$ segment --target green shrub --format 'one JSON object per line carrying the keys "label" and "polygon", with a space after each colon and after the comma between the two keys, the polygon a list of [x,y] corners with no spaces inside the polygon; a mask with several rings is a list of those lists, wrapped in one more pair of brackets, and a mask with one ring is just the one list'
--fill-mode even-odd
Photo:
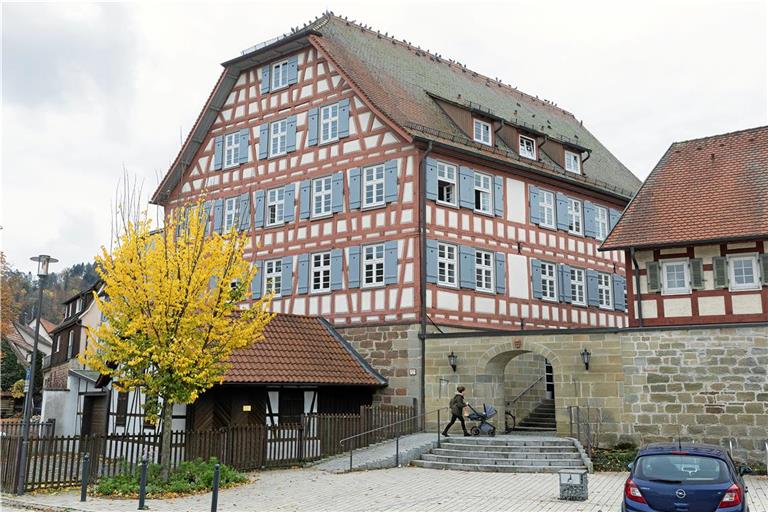
{"label": "green shrub", "polygon": [[[216,458],[212,458],[207,461],[200,459],[180,463],[178,467],[171,471],[167,482],[162,482],[160,478],[161,465],[152,464],[148,467],[146,488],[148,497],[169,494],[186,494],[210,491],[212,487],[215,466],[218,462]],[[130,497],[138,496],[140,477],[140,468],[136,468],[133,472],[128,472],[111,477],[101,479],[95,487],[95,494],[100,495],[106,495]],[[226,465],[221,465],[220,478],[220,487],[225,487],[243,482],[247,479],[244,474]]]}
{"label": "green shrub", "polygon": [[627,464],[633,462],[637,454],[638,449],[629,443],[625,443],[612,449],[603,449],[597,450],[592,458],[593,466],[595,471],[627,471]]}

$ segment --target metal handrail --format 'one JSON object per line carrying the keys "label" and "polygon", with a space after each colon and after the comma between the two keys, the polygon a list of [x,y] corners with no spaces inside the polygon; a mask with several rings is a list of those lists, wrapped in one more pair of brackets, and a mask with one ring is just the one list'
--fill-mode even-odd
{"label": "metal handrail", "polygon": [[507,402],[507,405],[511,405],[515,403],[517,401],[543,379],[544,379],[545,375],[542,375],[532,383],[524,390],[511,400]]}

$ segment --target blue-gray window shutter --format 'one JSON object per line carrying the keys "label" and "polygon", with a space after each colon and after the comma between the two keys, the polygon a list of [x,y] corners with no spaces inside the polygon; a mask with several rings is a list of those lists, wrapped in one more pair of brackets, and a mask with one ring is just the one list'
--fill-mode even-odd
{"label": "blue-gray window shutter", "polygon": [[506,289],[506,259],[505,254],[500,252],[495,252],[495,272],[496,288],[496,292],[500,294],[504,294]]}
{"label": "blue-gray window shutter", "polygon": [[538,299],[542,299],[542,293],[541,266],[539,260],[531,259],[531,278],[533,297]]}
{"label": "blue-gray window shutter", "polygon": [[661,270],[660,263],[656,261],[651,262],[646,262],[646,275],[648,291],[651,292],[661,292]]}
{"label": "blue-gray window shutter", "polygon": [[341,138],[347,137],[349,134],[349,99],[342,99],[338,104],[338,137]]}
{"label": "blue-gray window shutter", "polygon": [[429,283],[437,283],[437,264],[438,242],[435,240],[427,240],[426,243],[427,248],[426,259],[426,281]]}
{"label": "blue-gray window shutter", "polygon": [[259,126],[259,159],[262,160],[267,159],[269,154],[269,123],[265,123]]}
{"label": "blue-gray window shutter", "polygon": [[222,229],[223,221],[223,199],[219,199],[215,201],[214,208],[214,231],[217,233],[221,233]]}
{"label": "blue-gray window shutter", "polygon": [[284,222],[287,223],[293,222],[295,218],[295,190],[296,188],[294,183],[284,186]]}
{"label": "blue-gray window shutter", "polygon": [[299,219],[308,219],[310,216],[310,208],[311,180],[302,180],[300,183],[300,208]]}
{"label": "blue-gray window shutter", "polygon": [[290,152],[295,151],[296,147],[296,131],[297,117],[298,116],[294,115],[287,118],[286,123],[286,152]]}
{"label": "blue-gray window shutter", "polygon": [[614,309],[622,311],[626,311],[625,289],[626,283],[625,278],[617,274],[613,274],[612,279],[613,300],[614,304]]}
{"label": "blue-gray window shutter", "polygon": [[761,272],[761,284],[764,286],[768,286],[768,253],[764,253],[759,256],[760,266]]}
{"label": "blue-gray window shutter", "polygon": [[253,299],[260,299],[262,296],[263,285],[262,287],[263,280],[263,276],[262,272],[263,266],[262,261],[255,261],[254,266],[256,269],[256,274],[253,279],[251,283],[251,291]]}
{"label": "blue-gray window shutter", "polygon": [[361,248],[358,246],[353,246],[349,248],[348,271],[348,288],[360,288],[360,275],[361,267],[360,260]]}
{"label": "blue-gray window shutter", "polygon": [[[714,288],[727,288],[729,285],[729,279],[727,263],[727,257],[717,256],[712,258],[713,272],[713,282]],[[658,288],[661,289],[661,284]]]}
{"label": "blue-gray window shutter", "polygon": [[361,168],[352,168],[349,172],[349,204],[350,209],[361,209]]}
{"label": "blue-gray window shutter", "polygon": [[250,128],[244,128],[240,130],[239,153],[239,163],[247,163],[249,158],[249,150]]}
{"label": "blue-gray window shutter", "polygon": [[307,145],[310,146],[317,145],[318,143],[319,108],[313,108],[309,110],[307,124],[308,132]]}
{"label": "blue-gray window shutter", "polygon": [[298,80],[298,55],[294,55],[288,59],[287,76],[287,82],[290,86],[290,84],[296,84]]}
{"label": "blue-gray window shutter", "polygon": [[598,273],[594,270],[588,269],[586,273],[587,275],[587,302],[589,306],[599,306],[598,285]]}
{"label": "blue-gray window shutter", "polygon": [[503,192],[504,182],[504,178],[501,176],[494,176],[494,212],[495,216],[503,216],[504,214]]}
{"label": "blue-gray window shutter", "polygon": [[703,261],[701,258],[694,258],[689,260],[690,272],[691,288],[695,290],[699,290],[704,289],[705,285],[704,286]]}
{"label": "blue-gray window shutter", "polygon": [[304,294],[308,293],[309,285],[309,254],[302,254],[298,256],[298,271],[297,294]]}
{"label": "blue-gray window shutter", "polygon": [[240,195],[239,200],[239,207],[238,212],[239,216],[238,223],[238,231],[250,230],[250,194],[251,193],[247,192]]}
{"label": "blue-gray window shutter", "polygon": [[254,193],[254,228],[262,228],[264,225],[265,203],[265,194],[264,190],[256,190]]}
{"label": "blue-gray window shutter", "polygon": [[396,240],[393,240],[385,242],[385,285],[397,284],[397,279],[398,243]]}
{"label": "blue-gray window shutter", "polygon": [[611,230],[614,228],[618,221],[621,215],[620,211],[614,209],[609,209],[610,229]]}
{"label": "blue-gray window shutter", "polygon": [[266,65],[262,67],[261,93],[263,94],[269,92],[271,84],[270,77],[270,65]]}
{"label": "blue-gray window shutter", "polygon": [[282,258],[281,265],[281,284],[280,295],[284,297],[292,295],[292,286],[293,264],[293,256],[286,256]]}
{"label": "blue-gray window shutter", "polygon": [[386,203],[395,202],[398,198],[398,190],[397,183],[398,185],[397,172],[397,159],[386,161],[385,168],[385,199]]}
{"label": "blue-gray window shutter", "polygon": [[429,200],[437,200],[438,196],[437,175],[437,160],[428,157],[426,160],[426,198]]}
{"label": "blue-gray window shutter", "polygon": [[459,173],[459,206],[465,208],[474,209],[475,200],[474,199],[474,171],[467,167],[461,166]]}
{"label": "blue-gray window shutter", "polygon": [[223,136],[219,135],[214,138],[214,155],[213,170],[218,170],[222,169],[223,161]]}
{"label": "blue-gray window shutter", "polygon": [[475,248],[464,246],[459,246],[459,267],[460,287],[474,289],[476,288],[475,269]]}
{"label": "blue-gray window shutter", "polygon": [[597,229],[596,222],[597,210],[592,202],[588,201],[584,201],[583,205],[584,219],[584,233],[586,237],[597,238]]}
{"label": "blue-gray window shutter", "polygon": [[340,249],[333,249],[331,252],[331,289],[333,291],[342,289],[342,257],[343,251]]}
{"label": "blue-gray window shutter", "polygon": [[343,208],[344,177],[344,172],[337,172],[332,177],[331,192],[332,212],[337,213],[341,212]]}
{"label": "blue-gray window shutter", "polygon": [[561,263],[558,267],[558,281],[559,299],[561,302],[570,303],[572,299],[571,282],[571,271],[570,266]]}
{"label": "blue-gray window shutter", "polygon": [[205,224],[205,236],[210,235],[212,229],[211,216],[211,211],[213,206],[213,202],[209,200],[204,202],[203,207],[203,217]]}
{"label": "blue-gray window shutter", "polygon": [[568,230],[569,226],[569,222],[568,207],[569,202],[568,197],[564,194],[558,192],[556,195],[556,207],[557,225],[557,229],[562,230]]}
{"label": "blue-gray window shutter", "polygon": [[538,187],[531,185],[529,188],[529,203],[530,221],[532,224],[539,225],[541,221],[540,196]]}

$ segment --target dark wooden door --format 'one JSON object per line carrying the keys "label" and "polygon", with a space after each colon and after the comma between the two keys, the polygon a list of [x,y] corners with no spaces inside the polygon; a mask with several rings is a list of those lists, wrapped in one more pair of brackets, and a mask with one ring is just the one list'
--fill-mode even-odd
{"label": "dark wooden door", "polygon": [[87,435],[102,434],[106,433],[107,407],[107,396],[105,395],[90,395],[84,397],[82,422],[81,427],[81,435]]}

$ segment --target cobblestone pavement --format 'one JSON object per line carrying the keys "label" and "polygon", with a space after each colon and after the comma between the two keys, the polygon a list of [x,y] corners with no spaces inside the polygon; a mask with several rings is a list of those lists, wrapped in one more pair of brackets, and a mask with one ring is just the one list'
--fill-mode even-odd
{"label": "cobblestone pavement", "polygon": [[[585,502],[565,502],[558,499],[557,474],[512,474],[441,471],[408,467],[337,474],[310,469],[269,471],[254,474],[252,483],[237,488],[221,491],[218,510],[222,512],[243,511],[332,511],[336,512],[357,511],[419,511],[470,510],[518,512],[618,512],[626,473],[603,473],[589,475],[590,499]],[[67,492],[54,495],[24,496],[25,503],[38,505],[40,511],[52,506],[61,507],[53,510],[68,510],[98,512],[135,511],[137,500],[117,500],[91,499],[85,504],[79,503],[77,493]],[[151,512],[201,512],[210,510],[210,494],[170,500],[148,500]],[[768,479],[751,477],[748,481],[751,512],[768,512]]]}

